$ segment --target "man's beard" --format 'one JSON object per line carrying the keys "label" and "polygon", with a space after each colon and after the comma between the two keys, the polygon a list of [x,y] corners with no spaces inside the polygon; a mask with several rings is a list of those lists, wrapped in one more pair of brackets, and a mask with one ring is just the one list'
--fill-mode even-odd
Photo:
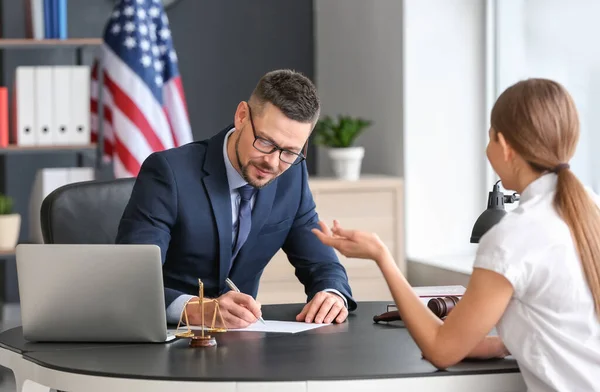
{"label": "man's beard", "polygon": [[[264,183],[258,183],[253,180],[249,175],[249,167],[252,163],[247,164],[249,165],[243,165],[239,153],[239,146],[241,134],[236,141],[235,148],[236,158],[239,166],[241,170],[241,174],[244,180],[249,184],[254,187],[258,189],[262,188],[269,184],[277,178],[277,175],[275,175],[266,182]],[[271,174],[276,174],[271,167],[263,165],[264,166],[256,166],[260,169],[268,172]]]}

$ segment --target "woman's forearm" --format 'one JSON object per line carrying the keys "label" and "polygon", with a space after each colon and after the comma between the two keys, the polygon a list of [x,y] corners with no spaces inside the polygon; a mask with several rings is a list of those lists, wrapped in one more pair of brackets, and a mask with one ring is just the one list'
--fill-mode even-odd
{"label": "woman's forearm", "polygon": [[388,285],[402,319],[409,332],[421,350],[425,358],[433,362],[437,359],[436,344],[436,340],[439,329],[443,322],[429,310],[412,289],[406,278],[402,275],[389,252],[385,252],[377,261]]}
{"label": "woman's forearm", "polygon": [[484,359],[497,358],[502,358],[510,354],[501,339],[497,336],[487,336],[468,354],[468,358]]}

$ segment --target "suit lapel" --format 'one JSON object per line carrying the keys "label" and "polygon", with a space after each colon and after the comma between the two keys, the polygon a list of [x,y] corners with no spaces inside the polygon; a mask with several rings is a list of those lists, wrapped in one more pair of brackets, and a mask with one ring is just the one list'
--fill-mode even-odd
{"label": "suit lapel", "polygon": [[231,267],[232,247],[232,229],[231,200],[223,154],[223,148],[224,138],[227,132],[232,128],[227,128],[209,140],[208,144],[203,168],[208,174],[203,180],[212,208],[218,231],[219,245],[219,293],[223,291],[225,287],[225,280]]}

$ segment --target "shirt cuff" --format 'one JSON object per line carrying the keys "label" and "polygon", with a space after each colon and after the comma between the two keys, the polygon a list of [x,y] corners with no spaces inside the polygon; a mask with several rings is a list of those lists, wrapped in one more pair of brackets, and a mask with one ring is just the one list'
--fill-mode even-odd
{"label": "shirt cuff", "polygon": [[[167,307],[166,312],[167,324],[178,324],[185,305],[192,298],[195,296],[185,294],[178,297]],[[185,320],[182,321],[185,323]]]}
{"label": "shirt cuff", "polygon": [[338,295],[339,296],[343,299],[344,303],[346,308],[348,308],[348,305],[347,300],[344,295],[341,294],[338,290],[334,289],[326,289],[322,291],[329,292],[331,292]]}

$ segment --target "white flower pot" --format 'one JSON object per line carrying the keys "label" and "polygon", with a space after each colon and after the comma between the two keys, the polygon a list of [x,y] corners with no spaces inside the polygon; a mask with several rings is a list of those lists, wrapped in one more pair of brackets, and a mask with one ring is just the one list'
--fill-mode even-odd
{"label": "white flower pot", "polygon": [[331,148],[327,151],[332,162],[334,172],[337,178],[345,180],[355,181],[359,179],[361,170],[362,160],[364,156],[364,147],[358,146],[359,147],[337,148]]}
{"label": "white flower pot", "polygon": [[17,244],[20,230],[21,220],[21,215],[16,213],[12,214],[0,215],[0,249],[14,249]]}

